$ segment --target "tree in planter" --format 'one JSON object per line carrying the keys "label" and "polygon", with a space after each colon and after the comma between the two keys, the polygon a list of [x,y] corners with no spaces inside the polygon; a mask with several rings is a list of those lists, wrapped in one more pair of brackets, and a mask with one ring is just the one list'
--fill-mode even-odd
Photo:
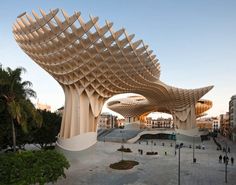
{"label": "tree in planter", "polygon": [[0,95],[1,103],[3,106],[4,104],[6,109],[9,116],[10,121],[12,128],[13,147],[14,153],[16,150],[16,139],[15,124],[19,124],[26,133],[27,129],[27,119],[30,114],[33,117],[31,118],[37,122],[35,123],[41,124],[42,120],[40,116],[29,99],[31,97],[36,97],[36,92],[31,89],[32,83],[28,81],[22,81],[21,74],[26,71],[24,68],[17,68],[13,70],[10,68],[6,68],[6,71],[2,68],[0,68]]}

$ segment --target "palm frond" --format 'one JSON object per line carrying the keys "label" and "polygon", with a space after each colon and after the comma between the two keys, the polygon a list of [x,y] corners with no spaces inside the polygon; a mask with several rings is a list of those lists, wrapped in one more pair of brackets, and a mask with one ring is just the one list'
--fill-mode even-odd
{"label": "palm frond", "polygon": [[[13,70],[9,67],[5,69],[0,68],[0,99],[4,102],[8,112],[11,118],[12,119],[18,124],[22,127],[23,131],[27,132],[27,122],[29,118],[34,120],[34,122],[38,125],[36,126],[41,126],[42,122],[42,118],[41,116],[29,99],[31,97],[36,97],[36,93],[32,88],[31,90],[32,84],[30,81],[22,81],[22,76],[21,78],[22,73],[26,72],[25,68],[19,67]],[[1,102],[1,106],[3,105]]]}

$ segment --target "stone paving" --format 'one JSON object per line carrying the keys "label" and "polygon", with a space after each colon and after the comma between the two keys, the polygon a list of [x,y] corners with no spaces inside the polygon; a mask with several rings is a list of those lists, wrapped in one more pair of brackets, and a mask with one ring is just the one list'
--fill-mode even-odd
{"label": "stone paving", "polygon": [[[110,169],[109,166],[111,163],[118,162],[121,158],[122,154],[116,150],[122,145],[120,143],[102,142],[98,142],[92,147],[84,151],[78,152],[64,152],[64,153],[70,162],[71,166],[66,172],[66,179],[61,178],[56,184],[61,185],[178,185],[178,154],[174,156],[174,147],[169,147],[171,142],[174,146],[174,142],[169,140],[154,140],[157,145],[151,145],[151,141],[147,146],[145,141],[133,144],[125,144],[125,147],[128,147],[134,152],[130,153],[123,153],[125,159],[135,160],[139,162],[139,165],[130,170],[125,170],[123,171]],[[209,141],[204,141],[205,150],[199,149],[195,149],[195,156],[197,160],[197,163],[192,163],[193,157],[193,149],[191,148],[185,147],[181,149],[181,174],[180,185],[220,185],[225,184],[225,165],[219,162],[218,158],[220,154],[223,155],[223,151],[217,151],[213,140]],[[236,185],[236,164],[232,165],[228,164],[228,185]],[[231,142],[227,142],[231,148],[231,153],[229,153],[229,157],[233,156],[236,160],[236,145]],[[146,152],[151,150],[159,152],[157,156],[149,156],[145,155]],[[138,149],[142,149],[144,151],[144,155],[139,154]],[[186,146],[193,143],[185,143]],[[219,138],[220,143],[223,138]],[[165,146],[161,146],[164,141]],[[168,155],[164,155],[166,151]]]}

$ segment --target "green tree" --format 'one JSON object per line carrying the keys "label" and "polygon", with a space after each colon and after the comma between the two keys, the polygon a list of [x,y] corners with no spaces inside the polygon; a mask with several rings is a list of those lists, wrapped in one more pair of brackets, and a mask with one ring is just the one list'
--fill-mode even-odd
{"label": "green tree", "polygon": [[57,115],[59,114],[48,112],[50,111],[42,110],[38,110],[40,113],[43,119],[43,121],[41,127],[39,128],[35,126],[31,131],[33,142],[35,144],[39,144],[41,148],[47,148],[47,146],[51,145],[56,142],[56,137],[58,134],[60,130],[61,122],[61,116]]}
{"label": "green tree", "polygon": [[33,185],[31,184],[43,185],[50,182],[54,183],[61,177],[66,178],[65,169],[69,169],[70,165],[66,158],[60,153],[54,150],[39,150],[37,151],[26,151],[19,153],[0,154],[0,184],[3,185]]}
{"label": "green tree", "polygon": [[23,68],[17,68],[13,70],[9,67],[5,69],[1,68],[0,69],[0,99],[1,105],[5,105],[5,107],[9,116],[10,121],[12,129],[13,149],[15,153],[16,149],[16,137],[15,124],[19,124],[24,131],[27,132],[27,119],[30,115],[34,121],[35,120],[37,124],[41,124],[42,120],[40,116],[29,99],[31,97],[36,97],[36,92],[31,89],[32,83],[29,81],[23,81],[21,76],[24,71],[27,71]]}
{"label": "green tree", "polygon": [[[12,141],[12,136],[8,133],[11,133],[11,127],[8,114],[6,109],[2,109],[2,111],[0,111],[0,150],[5,149],[9,146],[12,142],[10,142],[9,143],[9,139],[11,139],[11,141]],[[4,105],[0,105],[1,108],[4,108]],[[8,137],[10,136],[10,138]]]}

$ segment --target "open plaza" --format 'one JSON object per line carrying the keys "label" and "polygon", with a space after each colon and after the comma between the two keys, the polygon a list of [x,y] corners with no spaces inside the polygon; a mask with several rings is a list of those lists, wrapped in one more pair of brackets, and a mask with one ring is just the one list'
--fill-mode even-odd
{"label": "open plaza", "polygon": [[[178,149],[176,149],[177,153],[175,153],[174,141],[157,139],[158,140],[143,140],[134,144],[130,144],[124,143],[124,147],[129,147],[132,151],[131,153],[123,153],[124,160],[134,160],[140,163],[132,169],[128,170],[114,170],[109,167],[110,164],[120,161],[122,157],[122,153],[116,150],[121,147],[121,143],[107,142],[99,142],[90,148],[86,150],[78,152],[64,152],[65,156],[69,159],[71,166],[66,172],[67,178],[58,180],[57,184],[62,185],[66,184],[77,185],[114,185],[176,185],[178,182]],[[195,149],[195,153],[196,163],[193,163],[193,149],[188,146],[194,144],[190,141],[179,141],[184,143],[184,147],[181,148],[180,167],[180,181],[182,185],[220,185],[225,184],[225,165],[223,162],[219,163],[219,155],[225,156],[222,150],[218,150],[216,145],[212,139],[202,142],[197,142],[196,146],[200,145],[205,147],[205,149]],[[236,179],[236,164],[231,164],[230,159],[227,167],[228,179],[228,185],[235,185]],[[231,149],[227,156],[236,158],[236,144],[230,141],[226,141]],[[150,156],[145,153],[151,151],[158,152],[158,155]],[[224,145],[223,141],[225,138],[220,137],[217,139],[222,145]],[[139,149],[143,150],[143,155],[139,154]],[[155,147],[151,142],[156,143]],[[172,143],[174,147],[170,147]],[[166,151],[168,155],[164,155]]]}

